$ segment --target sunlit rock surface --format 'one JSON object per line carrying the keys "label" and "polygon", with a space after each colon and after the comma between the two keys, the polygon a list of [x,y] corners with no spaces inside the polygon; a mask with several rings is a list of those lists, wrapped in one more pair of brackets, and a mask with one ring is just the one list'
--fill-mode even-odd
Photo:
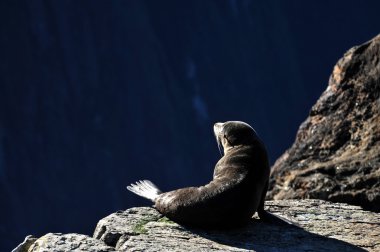
{"label": "sunlit rock surface", "polygon": [[114,213],[102,219],[98,223],[92,239],[87,236],[72,234],[65,235],[59,234],[49,234],[40,238],[31,245],[29,251],[37,252],[49,247],[53,251],[58,251],[62,248],[81,248],[81,251],[213,251],[332,251],[379,251],[380,247],[380,215],[375,213],[363,210],[359,207],[340,203],[335,203],[319,200],[283,200],[266,202],[266,209],[273,213],[294,223],[294,225],[278,225],[265,223],[256,217],[245,227],[229,230],[203,230],[183,227],[171,221],[152,208],[147,207],[133,208]]}

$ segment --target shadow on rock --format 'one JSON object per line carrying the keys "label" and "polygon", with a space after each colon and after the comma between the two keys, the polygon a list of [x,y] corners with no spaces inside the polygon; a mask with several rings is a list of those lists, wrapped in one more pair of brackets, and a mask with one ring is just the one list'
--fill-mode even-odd
{"label": "shadow on rock", "polygon": [[240,249],[244,249],[256,251],[367,251],[363,249],[346,242],[332,238],[328,238],[320,235],[309,232],[300,227],[288,223],[280,219],[279,219],[277,223],[267,223],[257,219],[253,219],[247,226],[236,229],[228,230],[204,230],[189,228],[190,231],[202,237],[224,245]]}

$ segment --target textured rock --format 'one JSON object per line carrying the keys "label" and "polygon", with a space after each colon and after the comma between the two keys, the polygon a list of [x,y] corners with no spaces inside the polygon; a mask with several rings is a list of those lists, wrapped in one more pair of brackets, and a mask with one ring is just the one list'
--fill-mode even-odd
{"label": "textured rock", "polygon": [[50,252],[73,251],[80,251],[103,252],[108,252],[115,251],[114,248],[106,245],[102,242],[96,239],[89,237],[85,235],[77,234],[66,234],[54,233],[50,233],[41,237],[34,242],[29,248],[28,252]]}
{"label": "textured rock", "polygon": [[289,149],[277,160],[272,169],[271,190],[267,197],[275,199],[314,198],[359,205],[368,210],[380,211],[380,35],[368,42],[350,49],[336,65],[331,76],[326,90],[311,110],[309,116],[299,129],[293,146]]}
{"label": "textured rock", "polygon": [[277,225],[265,223],[254,217],[251,223],[244,227],[230,230],[204,230],[188,228],[179,225],[169,220],[154,209],[147,207],[133,208],[111,214],[98,222],[93,238],[78,234],[56,234],[50,233],[37,239],[30,236],[13,251],[20,252],[27,251],[31,252],[58,251],[141,251],[365,251],[380,251],[380,214],[362,210],[360,207],[339,203],[331,203],[324,200],[290,200],[270,201],[266,202],[266,209],[280,217],[290,220],[295,225]]}
{"label": "textured rock", "polygon": [[284,201],[268,201],[266,207],[271,212],[292,221],[300,227],[272,225],[265,223],[256,218],[246,227],[227,231],[189,229],[168,220],[152,208],[134,208],[112,214],[99,221],[94,234],[94,238],[100,239],[110,246],[115,246],[117,251],[361,251],[366,250],[375,251],[380,249],[380,216],[372,212],[363,211],[360,207],[337,203],[332,203],[320,200],[288,200]]}
{"label": "textured rock", "polygon": [[18,245],[15,249],[12,250],[12,252],[27,252],[31,246],[38,238],[35,237],[31,235],[30,235],[26,237],[22,243]]}
{"label": "textured rock", "polygon": [[119,211],[108,216],[99,221],[95,230],[93,237],[101,240],[108,245],[118,248],[126,241],[132,236],[135,236],[146,232],[145,225],[150,222],[156,222],[163,218],[163,217],[159,212],[152,208],[144,207],[146,208],[132,208],[125,211]]}

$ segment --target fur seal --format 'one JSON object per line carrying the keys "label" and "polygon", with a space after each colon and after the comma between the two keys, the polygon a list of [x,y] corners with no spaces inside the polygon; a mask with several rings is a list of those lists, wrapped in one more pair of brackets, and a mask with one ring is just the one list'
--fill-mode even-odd
{"label": "fur seal", "polygon": [[170,219],[181,224],[198,227],[211,228],[218,228],[239,226],[248,222],[256,211],[260,218],[264,219],[272,215],[264,211],[264,203],[267,190],[270,171],[267,153],[264,145],[252,127],[246,123],[238,121],[229,121],[224,123],[216,123],[214,126],[214,132],[222,157],[217,163],[214,170],[213,180],[204,186],[196,187],[189,187],[163,193],[151,182],[147,180],[140,181],[127,187],[127,189],[138,195],[149,199],[155,203],[154,206],[157,210]]}

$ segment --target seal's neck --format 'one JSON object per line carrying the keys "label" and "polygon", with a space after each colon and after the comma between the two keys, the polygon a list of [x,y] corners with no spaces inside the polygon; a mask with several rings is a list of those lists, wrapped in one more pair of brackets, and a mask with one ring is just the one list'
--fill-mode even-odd
{"label": "seal's neck", "polygon": [[237,145],[235,146],[226,146],[224,149],[224,156],[229,155],[229,154],[237,152],[243,148],[248,148],[251,146],[249,145]]}

